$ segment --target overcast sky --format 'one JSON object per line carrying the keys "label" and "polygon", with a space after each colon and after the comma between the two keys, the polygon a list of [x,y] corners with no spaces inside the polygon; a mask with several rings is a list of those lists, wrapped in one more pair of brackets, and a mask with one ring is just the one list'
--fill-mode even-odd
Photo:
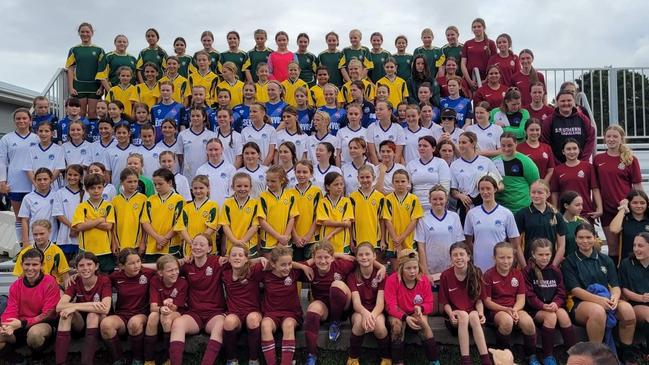
{"label": "overcast sky", "polygon": [[311,38],[310,51],[316,55],[325,48],[324,35],[332,29],[341,35],[341,48],[348,45],[348,30],[359,27],[364,35],[363,44],[369,46],[369,35],[375,31],[383,32],[386,50],[394,51],[394,37],[404,33],[410,41],[408,53],[420,44],[420,30],[426,27],[432,28],[435,34],[434,45],[445,45],[444,29],[449,25],[456,25],[460,30],[461,41],[471,38],[470,23],[474,17],[483,17],[487,23],[487,32],[492,39],[506,31],[513,39],[513,47],[516,52],[523,48],[531,48],[536,55],[535,64],[537,68],[558,67],[649,66],[649,34],[646,24],[649,2],[645,0],[598,1],[580,0],[471,1],[387,0],[358,1],[326,0],[317,2],[276,0],[272,1],[223,0],[183,1],[47,1],[1,0],[0,5],[0,20],[3,43],[0,47],[0,80],[41,92],[56,70],[64,65],[69,48],[79,43],[76,26],[83,21],[91,22],[96,30],[93,41],[107,52],[113,50],[113,37],[120,33],[127,35],[130,41],[129,52],[135,56],[146,44],[143,32],[150,27],[156,27],[161,35],[160,44],[169,54],[173,54],[172,40],[177,36],[183,36],[187,41],[190,54],[201,48],[200,33],[204,30],[214,31],[217,51],[227,49],[225,37],[228,30],[238,30],[242,37],[241,48],[248,51],[254,44],[252,33],[257,28],[266,29],[270,36],[269,46],[274,48],[273,34],[282,29],[290,34],[290,50],[296,50],[295,37],[300,32],[307,32]]}

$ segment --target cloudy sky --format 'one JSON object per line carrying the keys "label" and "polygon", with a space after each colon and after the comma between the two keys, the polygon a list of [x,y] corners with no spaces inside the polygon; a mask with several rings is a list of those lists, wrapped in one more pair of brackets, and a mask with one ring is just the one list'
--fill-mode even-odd
{"label": "cloudy sky", "polygon": [[[130,38],[129,52],[135,56],[145,45],[144,31],[151,26],[157,28],[161,35],[160,45],[171,54],[173,50],[171,43],[176,36],[183,36],[188,42],[188,54],[201,48],[200,33],[208,28],[216,35],[215,46],[219,51],[226,49],[225,33],[233,29],[239,31],[242,37],[241,48],[248,51],[254,45],[252,33],[256,28],[264,28],[272,35],[279,30],[286,30],[291,36],[291,49],[295,49],[295,36],[300,32],[307,32],[311,37],[310,51],[316,54],[325,49],[324,35],[332,29],[341,35],[341,47],[348,45],[347,32],[353,28],[359,28],[365,36],[362,42],[369,46],[369,34],[380,30],[385,38],[384,48],[394,52],[393,39],[401,33],[410,39],[409,52],[418,46],[420,30],[428,26],[434,30],[436,46],[445,44],[444,29],[449,25],[459,26],[461,41],[471,38],[470,23],[475,16],[486,19],[488,35],[493,38],[504,31],[512,35],[514,51],[530,47],[536,54],[536,68],[556,67],[649,66],[649,33],[646,26],[646,16],[649,12],[649,2],[642,0],[623,0],[612,2],[581,0],[508,0],[473,1],[387,0],[358,1],[330,0],[315,2],[303,1],[298,8],[295,1],[202,0],[168,1],[47,1],[1,0],[0,5],[0,20],[3,43],[0,47],[0,80],[38,91],[42,90],[58,67],[63,66],[69,48],[80,42],[76,32],[79,22],[88,21],[96,27],[93,42],[108,51],[113,50],[113,37],[121,32]],[[269,46],[275,46],[271,39]]]}

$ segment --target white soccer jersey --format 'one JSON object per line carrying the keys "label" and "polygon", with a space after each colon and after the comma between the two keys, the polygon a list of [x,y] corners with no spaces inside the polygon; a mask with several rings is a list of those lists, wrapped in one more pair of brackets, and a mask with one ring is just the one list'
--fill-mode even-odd
{"label": "white soccer jersey", "polygon": [[145,147],[144,145],[139,145],[135,152],[142,154],[144,162],[143,165],[143,175],[151,179],[155,171],[160,168],[159,157],[160,153],[162,152],[158,146],[159,145],[155,145],[150,148]]}
{"label": "white soccer jersey", "polygon": [[336,136],[329,133],[324,136],[325,137],[320,138],[316,137],[315,133],[308,137],[307,159],[311,161],[315,164],[317,164],[316,153],[316,149],[319,144],[325,142],[331,143],[335,150],[336,144]]}
{"label": "white soccer jersey", "polygon": [[426,255],[428,270],[429,274],[441,273],[451,266],[449,251],[451,245],[456,242],[460,242],[465,240],[464,233],[459,215],[451,211],[445,211],[443,216],[439,217],[433,214],[432,210],[426,209],[423,217],[418,222],[415,230],[414,239],[418,244],[423,244]]}
{"label": "white soccer jersey", "polygon": [[234,166],[236,161],[236,157],[242,155],[243,139],[240,133],[233,130],[232,129],[230,134],[224,136],[217,128],[218,139],[222,142],[223,148],[223,159],[228,163]]}
{"label": "white soccer jersey", "polygon": [[321,169],[319,165],[315,163],[313,177],[312,181],[314,185],[320,187],[323,192],[326,192],[324,182],[326,174],[333,172],[336,172],[342,175],[342,170],[335,165],[331,165],[326,169]]}
{"label": "white soccer jersey", "polygon": [[404,129],[404,139],[405,143],[404,148],[404,159],[407,164],[412,161],[419,159],[418,144],[420,138],[427,135],[432,136],[432,131],[426,128],[420,127],[415,131],[410,130],[407,126]]}
{"label": "white soccer jersey", "polygon": [[479,151],[494,150],[500,148],[500,137],[503,133],[503,129],[499,125],[493,124],[489,124],[489,127],[483,128],[478,124],[474,124],[466,127],[465,128],[466,131],[470,131],[476,134],[477,138],[477,145]]}
{"label": "white soccer jersey", "polygon": [[97,162],[102,163],[108,170],[108,150],[116,145],[117,143],[115,139],[112,139],[108,144],[104,144],[100,141],[92,142],[92,148],[91,163]]}
{"label": "white soccer jersey", "polygon": [[[18,214],[18,218],[28,218],[30,223],[42,219],[50,221],[52,228],[50,239],[53,243],[56,238],[58,233],[56,219],[52,213],[52,209],[54,201],[54,193],[51,189],[47,194],[43,195],[35,191],[30,193],[25,196]],[[29,230],[30,234],[29,237],[30,243],[33,243],[31,226]]]}
{"label": "white soccer jersey", "polygon": [[182,174],[190,181],[196,174],[196,170],[201,166],[207,162],[206,147],[208,141],[213,138],[217,138],[217,134],[205,128],[201,133],[197,134],[189,127],[178,134],[178,143],[182,146],[181,153],[183,156],[183,161]]}
{"label": "white soccer jersey", "polygon": [[366,160],[364,164],[358,167],[357,167],[351,162],[347,163],[342,166],[342,173],[344,178],[345,184],[346,193],[347,195],[359,189],[358,174],[358,169],[364,165],[368,165],[372,167],[374,171],[374,176],[376,177],[378,173],[376,167],[370,163]]}
{"label": "white soccer jersey", "polygon": [[[237,173],[242,172],[246,173],[251,176],[252,184],[250,196],[256,199],[259,197],[260,193],[266,190],[266,172],[269,168],[265,165],[259,164],[255,170],[251,170],[244,166],[236,171]],[[217,201],[221,207],[222,202]]]}
{"label": "white soccer jersey", "polygon": [[336,135],[336,143],[334,146],[337,151],[341,151],[341,166],[342,166],[353,161],[349,153],[349,142],[354,138],[361,138],[365,140],[367,133],[367,129],[362,127],[356,130],[353,130],[348,126],[339,130]]}
{"label": "white soccer jersey", "polygon": [[[92,161],[94,148],[93,144],[83,140],[82,144],[76,145],[70,141],[63,144],[62,146],[64,151],[65,161],[66,165],[77,164],[84,166],[87,166],[94,161]],[[59,243],[57,240],[57,244]]]}
{"label": "white soccer jersey", "polygon": [[[196,175],[205,175],[208,177],[210,185],[210,200],[214,200],[220,207],[227,197],[231,195],[232,178],[236,172],[236,169],[229,163],[223,160],[217,165],[213,165],[209,162],[207,162],[198,168]],[[254,178],[253,180],[253,187],[254,185]]]}
{"label": "white soccer jersey", "polygon": [[457,190],[474,198],[478,196],[479,192],[477,184],[480,178],[488,173],[498,181],[498,182],[502,180],[502,176],[501,176],[492,160],[483,156],[477,155],[472,161],[468,161],[462,158],[458,158],[450,164],[451,178],[451,188]]}
{"label": "white soccer jersey", "polygon": [[378,157],[379,153],[380,143],[386,140],[389,140],[393,142],[398,146],[401,145],[401,146],[405,145],[405,136],[403,128],[397,123],[391,123],[387,129],[383,129],[383,128],[379,122],[377,122],[370,125],[367,130],[367,143],[373,143],[375,147],[377,155]]}
{"label": "white soccer jersey", "polygon": [[[394,188],[392,184],[392,178],[394,174],[394,172],[400,169],[406,170],[407,171],[406,167],[400,164],[396,163],[395,163],[392,168],[386,171],[384,178],[384,187],[383,191],[384,195],[388,195],[390,193],[394,192]],[[379,173],[378,173],[380,166],[377,166],[377,179]]]}
{"label": "white soccer jersey", "polygon": [[168,144],[164,142],[164,140],[159,141],[156,145],[160,152],[169,151],[173,152],[176,155],[175,160],[175,169],[171,172],[178,173],[180,172],[180,165],[178,159],[178,155],[183,153],[182,152],[182,145],[178,142],[177,138],[173,143],[168,145]]}
{"label": "white soccer jersey", "polygon": [[176,192],[181,195],[184,199],[186,201],[191,201],[192,199],[191,193],[191,189],[188,181],[187,178],[182,175],[176,172],[175,177]]}
{"label": "white soccer jersey", "polygon": [[134,152],[138,152],[138,147],[130,144],[124,148],[122,148],[118,145],[116,143],[113,147],[109,148],[106,152],[107,165],[106,168],[111,171],[111,183],[115,186],[120,186],[120,175],[123,169],[127,167],[127,161],[129,154]]}
{"label": "white soccer jersey", "polygon": [[260,159],[261,161],[265,160],[267,155],[269,151],[270,145],[277,147],[277,134],[275,129],[269,124],[265,124],[261,129],[257,129],[252,125],[243,129],[241,133],[243,139],[243,143],[254,142],[259,146],[261,154],[260,155]]}
{"label": "white soccer jersey", "polygon": [[[67,187],[63,187],[54,193],[54,200],[52,208],[52,216],[55,217],[64,216],[71,223],[73,219],[73,215],[77,206],[82,202],[81,190],[74,192]],[[62,223],[59,226],[58,234],[55,241],[57,245],[78,245],[78,237],[70,237],[70,228]],[[84,194],[87,198],[88,194]]]}
{"label": "white soccer jersey", "polygon": [[32,184],[23,168],[26,164],[26,160],[29,156],[29,150],[31,146],[35,146],[39,143],[39,139],[36,134],[30,133],[24,136],[19,135],[17,132],[11,132],[0,138],[0,181],[6,181],[9,186],[11,192],[16,193],[26,193],[32,191]]}
{"label": "white soccer jersey", "polygon": [[464,227],[464,234],[468,236],[473,236],[473,260],[476,266],[484,272],[488,269],[494,266],[493,253],[493,247],[500,242],[505,241],[509,238],[515,238],[520,236],[514,217],[510,210],[500,205],[498,205],[490,211],[486,210],[483,205],[472,208],[467,214]]}
{"label": "white soccer jersey", "polygon": [[277,132],[277,140],[276,149],[278,150],[280,145],[285,142],[292,142],[295,146],[297,160],[303,160],[304,154],[307,150],[309,138],[309,136],[303,133],[298,135],[297,133],[291,134],[285,129],[284,129]]}
{"label": "white soccer jersey", "polygon": [[[102,197],[103,199],[108,201],[112,201],[115,196],[117,195],[117,191],[114,185],[110,183],[109,183],[105,185],[102,193]],[[89,194],[85,194],[84,197],[84,201],[88,200]]]}
{"label": "white soccer jersey", "polygon": [[[39,144],[30,147],[29,150],[31,165],[27,164],[24,165],[23,170],[27,171],[31,171],[34,173],[40,168],[46,168],[53,172],[56,170],[64,170],[66,166],[65,163],[65,153],[62,146],[52,143],[46,148],[44,148]],[[52,183],[52,188],[57,191],[60,186],[58,179],[55,179]]]}
{"label": "white soccer jersey", "polygon": [[449,167],[443,159],[434,156],[428,163],[424,163],[419,159],[414,160],[409,162],[407,166],[408,173],[409,171],[412,188],[412,193],[418,197],[425,211],[431,208],[429,200],[429,190],[434,186],[438,184],[442,185],[448,192],[450,187],[451,175]]}
{"label": "white soccer jersey", "polygon": [[[451,133],[449,133],[450,137],[450,139],[457,147],[459,139],[460,135],[465,131],[458,127],[455,127]],[[432,134],[435,139],[437,143],[441,142],[441,138],[444,133],[444,131],[441,127],[440,129],[436,129],[432,131]]]}
{"label": "white soccer jersey", "polygon": [[287,179],[288,181],[287,188],[291,188],[295,186],[297,184],[297,180],[295,174],[295,168],[293,167],[288,171],[286,171]]}

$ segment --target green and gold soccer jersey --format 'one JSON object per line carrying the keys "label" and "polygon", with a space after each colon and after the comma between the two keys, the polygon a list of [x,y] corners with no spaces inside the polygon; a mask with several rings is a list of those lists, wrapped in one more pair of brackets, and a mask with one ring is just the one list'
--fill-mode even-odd
{"label": "green and gold soccer jersey", "polygon": [[137,80],[135,75],[137,59],[133,56],[127,53],[121,55],[114,52],[110,52],[106,54],[104,64],[103,62],[104,68],[97,73],[95,78],[98,80],[108,80],[111,86],[115,86],[119,84],[119,76],[117,72],[120,67],[124,66],[129,67],[132,71],[132,76],[131,84],[135,85]]}
{"label": "green and gold soccer jersey", "polygon": [[68,56],[64,67],[69,70],[74,65],[74,87],[77,91],[80,98],[86,98],[96,94],[97,90],[99,89],[100,83],[96,78],[98,72],[104,69],[105,55],[103,49],[95,45],[77,45],[69,50]]}
{"label": "green and gold soccer jersey", "polygon": [[[210,69],[214,74],[218,74],[220,72],[221,62],[221,55],[217,50],[213,50],[209,52],[208,51],[210,63]],[[196,62],[196,52],[189,67],[189,74],[195,73],[198,69],[198,66]]]}
{"label": "green and gold soccer jersey", "polygon": [[424,56],[426,60],[430,70],[433,77],[437,74],[438,69],[443,66],[445,60],[445,56],[441,48],[437,47],[427,48],[420,46],[414,50],[413,55],[414,57],[420,54]]}
{"label": "green and gold soccer jersey", "polygon": [[227,51],[220,54],[220,61],[221,65],[227,62],[233,62],[237,67],[238,72],[237,75],[240,80],[245,81],[243,76],[245,69],[244,67],[247,63],[248,58],[248,54],[244,51],[240,51],[236,52]]}
{"label": "green and gold soccer jersey", "polygon": [[181,56],[177,56],[180,62],[178,73],[179,74],[185,78],[188,78],[190,71],[191,65],[192,67],[193,58],[190,56],[185,54]]}
{"label": "green and gold soccer jersey", "polygon": [[396,54],[391,55],[395,59],[397,66],[397,76],[401,77],[402,79],[407,80],[411,78],[411,66],[413,58],[411,54],[406,53],[402,55]]}
{"label": "green and gold soccer jersey", "polygon": [[254,48],[248,52],[248,59],[246,63],[244,63],[244,70],[249,70],[251,74],[253,81],[256,82],[258,81],[257,72],[257,67],[259,63],[267,63],[269,55],[274,51],[267,47],[262,50],[258,50]]}
{"label": "green and gold soccer jersey", "polygon": [[309,52],[303,53],[296,53],[295,54],[298,60],[299,65],[301,70],[299,78],[307,83],[309,87],[315,85],[315,74],[317,66],[317,57],[313,54]]}
{"label": "green and gold soccer jersey", "polygon": [[150,62],[156,65],[158,69],[158,80],[163,76],[163,72],[166,66],[167,53],[163,49],[159,47],[153,48],[146,48],[141,51],[140,52],[137,60],[136,67],[138,71],[143,71],[143,68],[146,63]]}
{"label": "green and gold soccer jersey", "polygon": [[329,82],[335,85],[339,88],[343,85],[343,80],[342,75],[339,68],[340,61],[343,56],[342,52],[336,50],[332,52],[325,50],[318,55],[318,65],[323,65],[327,68],[329,75]]}
{"label": "green and gold soccer jersey", "polygon": [[370,55],[369,48],[362,46],[358,49],[354,49],[350,47],[345,47],[342,52],[343,55],[338,64],[338,68],[347,68],[349,62],[353,59],[358,59],[363,65],[365,69],[369,70],[373,69],[374,66],[371,60]]}
{"label": "green and gold soccer jersey", "polygon": [[368,72],[368,76],[374,84],[380,79],[385,76],[385,72],[383,66],[385,62],[391,55],[388,51],[381,49],[379,52],[375,53],[370,50],[369,57],[373,64],[374,68]]}

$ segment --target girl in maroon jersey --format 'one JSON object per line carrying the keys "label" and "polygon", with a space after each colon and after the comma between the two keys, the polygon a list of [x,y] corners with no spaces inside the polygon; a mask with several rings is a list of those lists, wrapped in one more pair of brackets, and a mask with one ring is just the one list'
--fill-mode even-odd
{"label": "girl in maroon jersey", "polygon": [[[474,34],[474,39],[469,40],[464,43],[461,54],[461,66],[462,74],[473,91],[478,88],[478,80],[474,78],[474,69],[478,68],[480,79],[484,79],[487,73],[487,69],[489,58],[497,52],[497,48],[495,42],[489,38],[485,32],[486,28],[485,20],[477,18],[472,21],[472,31]],[[491,104],[495,106],[500,104]]]}
{"label": "girl in maroon jersey", "polygon": [[263,267],[262,263],[253,264],[249,258],[249,249],[245,245],[238,243],[233,243],[228,256],[229,262],[223,267],[222,280],[225,288],[228,311],[223,327],[223,346],[228,364],[236,364],[237,354],[237,336],[244,326],[247,331],[249,358],[250,363],[258,364],[259,358],[258,350],[261,346],[261,324],[262,318],[259,292],[259,285],[263,278]]}
{"label": "girl in maroon jersey", "polygon": [[62,296],[56,308],[60,316],[57,333],[55,350],[56,354],[56,364],[66,364],[71,336],[70,331],[81,332],[85,326],[85,341],[81,353],[81,364],[93,364],[99,336],[99,323],[108,313],[111,307],[112,291],[110,279],[106,276],[96,274],[99,267],[99,259],[92,253],[87,251],[78,253],[75,259],[77,274],[74,280]]}
{"label": "girl in maroon jersey", "polygon": [[225,317],[226,305],[221,280],[222,262],[221,258],[210,254],[211,249],[210,238],[200,233],[191,241],[192,253],[192,261],[185,263],[181,266],[180,273],[187,278],[189,289],[187,300],[188,308],[187,312],[173,321],[171,329],[169,357],[171,365],[181,365],[184,348],[185,336],[196,334],[203,330],[210,336],[201,364],[214,364],[222,345],[223,325]]}
{"label": "girl in maroon jersey", "polygon": [[484,84],[475,91],[473,95],[473,102],[476,104],[482,101],[487,101],[491,107],[490,110],[502,105],[506,93],[509,87],[501,82],[501,74],[498,66],[494,65],[490,65],[487,69],[487,75],[486,84]]}
{"label": "girl in maroon jersey", "polygon": [[532,65],[534,59],[534,55],[532,51],[528,49],[522,49],[519,54],[520,70],[511,76],[511,86],[517,87],[521,92],[523,105],[529,105],[531,101],[530,91],[531,93],[531,86],[540,82],[543,86],[545,94],[545,80],[543,74],[536,71]]}
{"label": "girl in maroon jersey", "polygon": [[379,276],[380,272],[375,266],[376,258],[373,245],[369,242],[362,242],[356,248],[356,259],[357,265],[356,270],[347,276],[347,284],[351,291],[354,312],[351,317],[352,331],[350,339],[348,365],[359,365],[359,359],[364,336],[368,333],[373,333],[377,339],[378,347],[378,353],[381,359],[380,365],[391,365],[390,352],[390,340],[383,311],[385,306],[384,297],[384,291],[385,281]]}
{"label": "girl in maroon jersey", "polygon": [[511,85],[511,76],[520,70],[520,64],[517,55],[512,52],[512,40],[509,34],[503,33],[496,38],[496,44],[498,52],[490,57],[487,64],[490,65],[497,65],[501,72],[502,82],[506,85]]}
{"label": "girl in maroon jersey", "polygon": [[520,143],[517,147],[517,151],[531,158],[539,170],[539,176],[545,181],[550,184],[555,166],[555,159],[552,150],[550,146],[540,141],[542,127],[542,123],[539,119],[531,118],[525,123],[525,130],[526,140]]}
{"label": "girl in maroon jersey", "polygon": [[297,281],[307,281],[309,276],[313,274],[310,268],[292,261],[292,250],[285,246],[276,246],[271,250],[270,261],[272,271],[264,271],[263,282],[265,289],[262,304],[262,311],[264,315],[261,326],[262,338],[261,347],[267,365],[276,365],[276,359],[274,334],[278,329],[282,329],[281,365],[292,365],[295,348],[295,331],[302,321],[302,311],[298,294]]}
{"label": "girl in maroon jersey", "polygon": [[474,340],[480,356],[481,365],[491,365],[482,325],[485,323],[484,307],[481,299],[482,277],[480,269],[475,266],[471,260],[470,249],[468,245],[463,242],[457,242],[452,244],[449,250],[452,266],[443,272],[440,277],[439,302],[448,318],[446,322],[450,329],[458,335],[459,341],[461,358],[460,365],[472,364],[470,356],[470,346],[469,327],[472,331]]}
{"label": "girl in maroon jersey", "polygon": [[536,323],[541,325],[542,349],[543,363],[546,365],[557,364],[556,360],[553,355],[554,341],[556,333],[556,325],[560,325],[560,331],[566,348],[572,347],[576,342],[574,330],[568,313],[564,308],[566,300],[566,293],[561,272],[551,261],[553,244],[545,238],[538,238],[531,242],[531,249],[532,257],[528,259],[524,273],[527,292],[526,297],[526,306]]}
{"label": "girl in maroon jersey", "polygon": [[[529,96],[525,96],[524,89],[521,93],[523,102],[523,107],[527,109],[530,114],[530,118],[537,118],[543,123],[547,120],[549,123],[549,118],[551,118],[554,112],[554,108],[547,104],[545,86],[542,82],[538,81],[530,86]],[[529,100],[528,104],[525,104],[526,100]]]}
{"label": "girl in maroon jersey", "polygon": [[459,61],[454,57],[450,56],[446,58],[444,63],[444,67],[440,69],[441,73],[436,79],[439,85],[440,89],[440,97],[448,97],[449,93],[447,85],[447,80],[452,76],[456,76],[461,78],[460,91],[460,95],[468,98],[472,98],[472,93],[470,88],[465,78],[462,78],[459,74]]}
{"label": "girl in maroon jersey", "polygon": [[134,361],[143,361],[144,331],[147,319],[149,283],[156,271],[143,267],[137,249],[128,248],[120,251],[118,256],[119,270],[109,275],[113,287],[117,293],[117,299],[114,314],[109,316],[102,320],[100,326],[102,338],[106,341],[114,362],[124,361],[120,336],[128,332]]}
{"label": "girl in maroon jersey", "polygon": [[528,313],[524,311],[526,292],[523,274],[513,266],[514,256],[514,248],[510,242],[499,242],[494,247],[493,252],[496,265],[485,272],[483,281],[485,285],[482,296],[485,305],[489,311],[489,318],[496,328],[496,336],[497,346],[502,349],[511,349],[511,334],[514,326],[519,327],[523,333],[524,341],[524,350],[530,365],[541,365],[535,356],[536,346],[536,331],[533,319]]}
{"label": "girl in maroon jersey", "polygon": [[163,352],[167,357],[172,322],[182,314],[186,309],[186,301],[188,290],[187,280],[183,277],[179,277],[180,269],[180,262],[173,256],[168,254],[162,256],[156,261],[157,274],[151,280],[149,291],[150,307],[150,313],[148,317],[145,334],[145,347],[144,351],[145,359],[145,365],[155,365],[155,352],[159,326],[162,326],[163,332]]}

